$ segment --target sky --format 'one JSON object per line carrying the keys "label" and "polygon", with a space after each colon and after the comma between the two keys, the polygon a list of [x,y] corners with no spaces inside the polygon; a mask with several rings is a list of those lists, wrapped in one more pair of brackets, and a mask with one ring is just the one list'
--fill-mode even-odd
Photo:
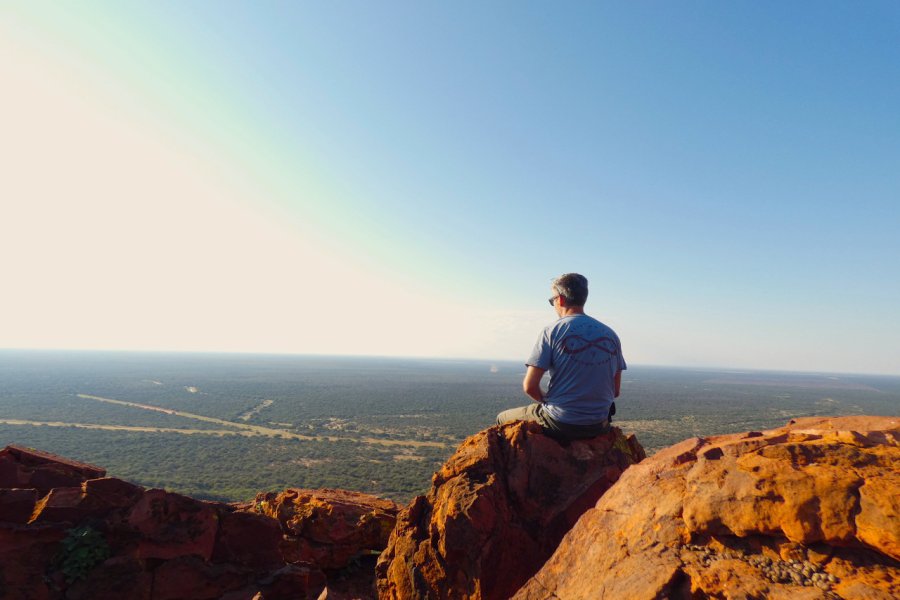
{"label": "sky", "polygon": [[628,364],[900,375],[900,4],[894,2],[672,2],[127,2],[0,2],[0,348],[108,349],[367,355],[525,360],[541,328],[557,318],[547,302],[553,276],[578,271],[591,281],[586,311],[618,331]]}

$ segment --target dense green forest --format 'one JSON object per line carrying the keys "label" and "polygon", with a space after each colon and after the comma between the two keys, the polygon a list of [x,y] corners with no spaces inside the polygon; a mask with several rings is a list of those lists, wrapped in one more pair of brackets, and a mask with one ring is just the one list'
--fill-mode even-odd
{"label": "dense green forest", "polygon": [[[248,500],[257,492],[292,487],[336,487],[368,492],[403,502],[428,489],[431,476],[464,438],[491,425],[498,411],[528,402],[521,392],[522,363],[292,356],[0,351],[0,446],[12,443],[34,447],[105,467],[109,473],[150,487],[161,487],[209,499]],[[694,370],[632,366],[625,375],[615,424],[634,434],[650,453],[684,438],[775,427],[794,417],[845,414],[897,414],[900,403],[900,378],[892,377]]]}

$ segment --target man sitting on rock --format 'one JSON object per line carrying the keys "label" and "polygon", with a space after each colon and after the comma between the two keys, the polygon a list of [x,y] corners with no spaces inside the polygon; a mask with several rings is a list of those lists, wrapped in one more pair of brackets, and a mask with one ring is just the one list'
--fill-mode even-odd
{"label": "man sitting on rock", "polygon": [[[527,369],[523,382],[524,392],[536,402],[531,405],[502,411],[497,418],[498,424],[521,420],[535,421],[541,424],[548,435],[563,439],[582,439],[608,432],[613,400],[620,395],[621,371],[627,368],[622,353],[619,338],[612,329],[583,312],[588,293],[588,280],[580,274],[568,273],[554,279],[551,288],[553,295],[549,300],[560,319],[543,329],[526,363]],[[539,383],[543,375],[548,369],[550,373],[548,392],[544,394]]]}

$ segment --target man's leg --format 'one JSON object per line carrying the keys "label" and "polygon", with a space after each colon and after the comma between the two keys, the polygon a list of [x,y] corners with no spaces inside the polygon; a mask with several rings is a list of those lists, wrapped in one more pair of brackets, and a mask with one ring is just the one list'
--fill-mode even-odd
{"label": "man's leg", "polygon": [[527,406],[509,409],[498,414],[497,419],[497,424],[499,425],[519,420],[528,421],[542,422],[539,414],[540,404],[535,402]]}

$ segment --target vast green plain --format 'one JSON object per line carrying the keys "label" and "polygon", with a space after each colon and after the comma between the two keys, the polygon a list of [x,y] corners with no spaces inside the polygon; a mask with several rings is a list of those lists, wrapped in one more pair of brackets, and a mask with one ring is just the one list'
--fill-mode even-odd
{"label": "vast green plain", "polygon": [[[161,487],[203,498],[233,501],[247,500],[260,491],[296,487],[330,487],[364,491],[404,502],[428,489],[432,474],[465,438],[491,425],[499,411],[528,402],[521,392],[522,363],[313,356],[21,351],[0,351],[0,445],[21,444],[102,466],[110,474],[150,487]],[[685,438],[777,427],[795,417],[854,414],[900,415],[900,378],[888,376],[683,369],[631,365],[625,376],[614,424],[635,435],[650,453]]]}

